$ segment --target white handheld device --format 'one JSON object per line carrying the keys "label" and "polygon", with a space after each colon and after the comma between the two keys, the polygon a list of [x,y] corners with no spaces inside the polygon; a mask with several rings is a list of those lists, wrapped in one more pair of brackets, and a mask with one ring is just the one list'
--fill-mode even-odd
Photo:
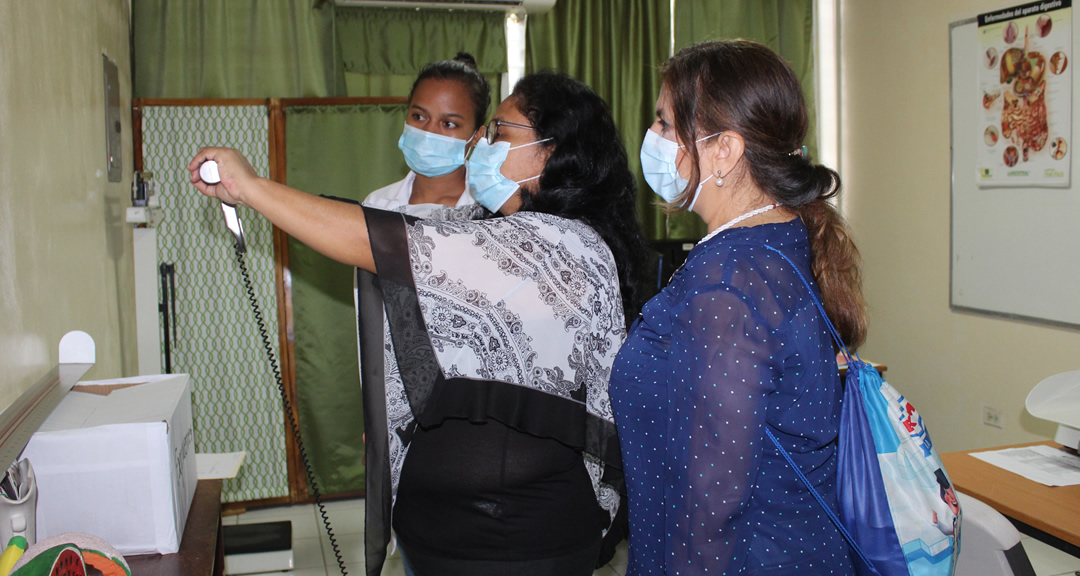
{"label": "white handheld device", "polygon": [[[246,252],[246,247],[242,224],[234,206],[221,201],[221,208],[224,214],[227,227],[234,235],[238,252],[242,253]],[[221,183],[217,162],[212,160],[207,160],[201,164],[199,169],[200,177],[205,184],[215,185]]]}

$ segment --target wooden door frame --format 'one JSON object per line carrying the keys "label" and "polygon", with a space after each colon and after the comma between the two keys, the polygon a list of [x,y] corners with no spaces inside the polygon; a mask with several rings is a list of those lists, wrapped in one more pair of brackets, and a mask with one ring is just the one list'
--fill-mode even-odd
{"label": "wooden door frame", "polygon": [[[351,97],[295,98],[239,99],[206,98],[188,99],[156,98],[150,99],[137,98],[132,100],[134,171],[143,170],[142,109],[146,107],[170,106],[185,107],[265,106],[268,117],[268,151],[269,179],[287,186],[286,116],[288,108],[299,106],[338,106],[396,104],[407,103],[407,98],[398,97],[365,98]],[[274,225],[273,236],[280,364],[282,384],[292,414],[284,413],[285,418],[293,418],[299,424],[297,400],[291,270],[289,264],[289,236]],[[285,505],[314,502],[314,497],[309,489],[306,472],[296,440],[285,421],[286,462],[289,491],[288,496],[228,503],[222,505],[225,513],[238,513],[248,508]],[[364,496],[364,490],[334,494],[327,499],[355,498]]]}

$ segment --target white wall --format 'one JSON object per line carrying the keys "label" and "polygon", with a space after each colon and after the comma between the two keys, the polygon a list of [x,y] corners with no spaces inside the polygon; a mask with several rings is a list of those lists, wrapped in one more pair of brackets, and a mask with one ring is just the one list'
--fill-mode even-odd
{"label": "white wall", "polygon": [[[940,452],[1047,439],[1056,427],[1025,413],[1024,400],[1030,389],[1045,377],[1063,371],[1080,369],[1080,331],[950,310],[949,304],[950,208],[949,23],[1012,4],[976,0],[843,0],[841,8],[841,152],[847,214],[865,262],[864,290],[871,308],[871,330],[862,355],[888,365],[887,380],[907,395],[922,414]],[[1002,430],[983,425],[981,416],[984,403],[1001,411]]]}
{"label": "white wall", "polygon": [[[4,408],[57,363],[57,346],[63,334],[76,328],[90,333],[97,343],[97,365],[86,377],[116,377],[135,373],[135,354],[131,230],[123,223],[124,209],[129,203],[132,168],[130,105],[129,8],[127,0],[102,0],[54,3],[0,0],[0,309],[0,408]],[[102,52],[117,62],[120,74],[123,157],[123,182],[107,182]]]}

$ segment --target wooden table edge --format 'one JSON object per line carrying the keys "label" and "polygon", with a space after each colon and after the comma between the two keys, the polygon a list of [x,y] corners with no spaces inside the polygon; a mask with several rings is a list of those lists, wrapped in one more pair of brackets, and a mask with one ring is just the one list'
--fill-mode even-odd
{"label": "wooden table edge", "polygon": [[174,554],[157,554],[131,555],[125,557],[134,576],[179,575],[187,576],[212,575],[216,576],[223,573],[223,551],[220,509],[223,480],[198,480],[178,552]]}
{"label": "wooden table edge", "polygon": [[[1004,515],[1021,522],[1075,546],[1080,546],[1080,533],[1073,533],[1060,528],[996,498],[990,494],[972,487],[957,485],[953,477],[955,489],[985,503]],[[972,456],[973,453],[987,452],[1013,448],[1019,448],[1043,445],[1059,448],[1064,448],[1061,444],[1047,440],[1004,446],[946,453],[941,456],[947,472],[952,468],[964,465],[965,459],[970,459],[977,467],[986,466],[992,466],[1001,473],[1013,475],[1025,482],[1029,482],[1035,487],[1048,489],[1069,487],[1052,487],[1043,485],[1022,476],[995,466]]]}

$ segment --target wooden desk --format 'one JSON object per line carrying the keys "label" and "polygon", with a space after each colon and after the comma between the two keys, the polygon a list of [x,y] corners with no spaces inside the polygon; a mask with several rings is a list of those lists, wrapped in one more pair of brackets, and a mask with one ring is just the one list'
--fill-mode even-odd
{"label": "wooden desk", "polygon": [[199,480],[181,541],[180,550],[174,554],[158,554],[129,556],[125,557],[134,576],[219,576],[223,574],[224,564],[221,522],[221,504],[222,480]]}
{"label": "wooden desk", "polygon": [[[947,471],[956,489],[980,500],[1008,517],[1073,546],[1071,550],[1058,546],[1075,555],[1080,543],[1080,485],[1057,487],[1046,486],[973,457],[967,452],[953,452],[941,455]],[[1044,441],[990,449],[1012,448],[1037,445],[1062,446],[1054,442]]]}

